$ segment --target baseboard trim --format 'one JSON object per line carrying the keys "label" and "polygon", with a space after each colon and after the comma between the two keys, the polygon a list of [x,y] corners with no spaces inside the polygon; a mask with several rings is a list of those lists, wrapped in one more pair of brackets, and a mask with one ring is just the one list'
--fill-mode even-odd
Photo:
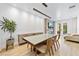
{"label": "baseboard trim", "polygon": [[76,43],[79,43],[78,41],[69,40],[65,40],[68,41]]}

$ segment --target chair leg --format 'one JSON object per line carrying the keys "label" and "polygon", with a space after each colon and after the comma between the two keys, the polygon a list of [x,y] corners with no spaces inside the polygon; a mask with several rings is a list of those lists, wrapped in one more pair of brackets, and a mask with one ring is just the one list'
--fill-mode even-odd
{"label": "chair leg", "polygon": [[58,45],[56,41],[57,50],[58,49]]}
{"label": "chair leg", "polygon": [[31,46],[31,52],[32,50],[32,44]]}
{"label": "chair leg", "polygon": [[29,45],[27,42],[27,47],[28,49]]}
{"label": "chair leg", "polygon": [[34,47],[36,46],[32,46],[34,49],[35,56],[37,56],[37,49]]}
{"label": "chair leg", "polygon": [[58,44],[59,46],[58,49],[60,46],[60,44],[58,40]]}
{"label": "chair leg", "polygon": [[51,57],[51,52],[49,48],[48,51],[48,52]]}
{"label": "chair leg", "polygon": [[37,56],[37,50],[35,48],[35,56]]}
{"label": "chair leg", "polygon": [[55,49],[56,52],[56,48],[55,43],[54,41],[53,45]]}
{"label": "chair leg", "polygon": [[52,46],[51,49],[52,53],[54,56],[54,52]]}
{"label": "chair leg", "polygon": [[45,55],[48,51],[48,47],[45,52]]}
{"label": "chair leg", "polygon": [[56,50],[55,41],[53,39],[53,45],[55,49],[56,52]]}

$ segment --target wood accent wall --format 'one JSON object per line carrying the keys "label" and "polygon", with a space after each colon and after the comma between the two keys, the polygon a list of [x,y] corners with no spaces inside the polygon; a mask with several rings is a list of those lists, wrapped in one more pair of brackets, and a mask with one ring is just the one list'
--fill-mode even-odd
{"label": "wood accent wall", "polygon": [[45,18],[44,21],[44,33],[47,33],[48,29],[48,19]]}

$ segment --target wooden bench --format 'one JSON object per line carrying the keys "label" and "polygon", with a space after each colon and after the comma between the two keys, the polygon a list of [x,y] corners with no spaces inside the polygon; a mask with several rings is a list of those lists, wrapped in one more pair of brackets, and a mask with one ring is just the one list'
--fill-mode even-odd
{"label": "wooden bench", "polygon": [[35,35],[43,34],[43,32],[38,32],[36,33],[32,33],[20,34],[18,36],[18,43],[19,45],[23,45],[23,44],[27,43],[24,39],[23,41],[23,37]]}

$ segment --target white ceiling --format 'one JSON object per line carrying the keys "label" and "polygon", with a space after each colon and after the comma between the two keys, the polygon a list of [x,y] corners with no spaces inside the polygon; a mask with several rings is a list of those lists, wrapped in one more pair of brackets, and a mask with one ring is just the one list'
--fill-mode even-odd
{"label": "white ceiling", "polygon": [[57,11],[61,11],[62,12],[64,10],[72,10],[70,9],[69,8],[69,6],[76,5],[76,6],[73,10],[77,10],[75,9],[79,8],[79,4],[73,3],[45,3],[49,6],[47,7],[45,7],[41,4],[43,3],[11,3],[10,5],[17,7],[24,10],[32,13],[41,17],[45,17],[44,18],[46,17],[34,11],[33,8],[35,8],[39,10],[44,13],[53,18],[55,18],[55,17],[57,13]]}

